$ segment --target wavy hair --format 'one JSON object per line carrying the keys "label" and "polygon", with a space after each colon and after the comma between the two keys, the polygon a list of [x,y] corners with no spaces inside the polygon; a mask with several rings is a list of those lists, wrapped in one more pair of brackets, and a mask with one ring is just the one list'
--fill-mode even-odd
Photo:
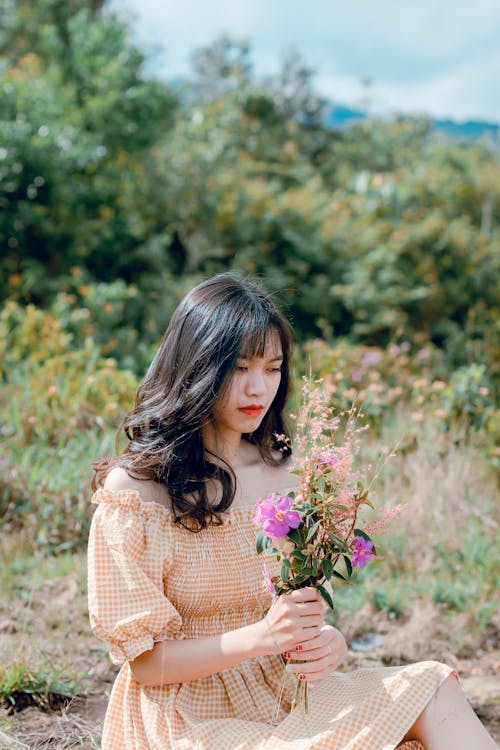
{"label": "wavy hair", "polygon": [[[174,313],[160,345],[136,396],[135,404],[121,426],[129,441],[123,454],[97,462],[94,466],[93,488],[99,486],[111,468],[121,466],[135,479],[153,480],[166,486],[177,522],[192,530],[200,530],[212,523],[221,524],[219,512],[229,509],[234,499],[237,480],[230,465],[219,455],[208,456],[202,440],[201,425],[213,419],[213,407],[228,385],[239,357],[263,356],[269,333],[277,332],[281,344],[283,356],[281,380],[275,397],[257,430],[242,437],[256,445],[263,460],[270,465],[279,465],[291,454],[290,443],[276,437],[290,434],[283,411],[290,389],[289,361],[292,343],[291,327],[267,294],[257,283],[230,273],[221,273],[199,284],[181,302]],[[223,495],[215,506],[209,502],[206,479],[218,479]]]}

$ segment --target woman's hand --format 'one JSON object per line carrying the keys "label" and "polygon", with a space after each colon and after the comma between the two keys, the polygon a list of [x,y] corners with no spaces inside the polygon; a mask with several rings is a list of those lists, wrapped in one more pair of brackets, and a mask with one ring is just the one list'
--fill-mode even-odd
{"label": "woman's hand", "polygon": [[291,591],[291,593],[278,596],[273,602],[264,619],[254,625],[258,628],[257,639],[258,643],[257,650],[262,655],[277,654],[290,651],[294,651],[297,644],[301,644],[305,648],[307,644],[320,636],[325,608],[324,602],[316,589],[311,587]]}
{"label": "woman's hand", "polygon": [[317,681],[323,679],[336,670],[343,662],[347,654],[347,646],[344,636],[335,628],[329,625],[323,625],[320,633],[317,637],[299,644],[303,647],[298,650],[292,649],[283,655],[288,659],[287,671],[298,676],[305,675],[304,679],[308,682]]}

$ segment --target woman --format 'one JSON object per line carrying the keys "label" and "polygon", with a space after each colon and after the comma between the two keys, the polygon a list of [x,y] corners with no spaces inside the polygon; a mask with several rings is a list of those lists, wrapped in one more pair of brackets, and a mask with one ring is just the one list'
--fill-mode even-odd
{"label": "woman", "polygon": [[[419,740],[431,750],[485,750],[496,747],[467,703],[449,666],[430,661],[399,668],[360,670],[346,674],[336,673],[347,652],[343,634],[323,622],[324,608],[315,589],[303,589],[271,601],[263,586],[262,561],[255,553],[256,526],[252,523],[254,501],[270,492],[293,488],[295,477],[290,472],[290,449],[277,444],[275,435],[289,435],[283,412],[289,388],[290,329],[288,324],[258,285],[224,273],[197,286],[178,306],[125,424],[129,444],[123,454],[97,464],[93,502],[97,504],[89,539],[89,611],[94,634],[110,643],[113,662],[123,665],[115,681],[106,716],[102,744],[103,750],[191,749],[312,748],[387,750],[406,740]],[[298,709],[289,715],[291,688],[286,690],[278,723],[270,722],[283,671],[282,653],[291,653],[290,670],[312,685],[307,715]]]}

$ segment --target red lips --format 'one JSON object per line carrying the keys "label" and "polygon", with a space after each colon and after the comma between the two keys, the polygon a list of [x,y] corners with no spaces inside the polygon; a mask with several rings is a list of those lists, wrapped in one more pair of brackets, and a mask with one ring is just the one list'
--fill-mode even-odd
{"label": "red lips", "polygon": [[260,416],[260,415],[264,409],[263,405],[252,404],[245,407],[240,407],[238,410],[249,416]]}

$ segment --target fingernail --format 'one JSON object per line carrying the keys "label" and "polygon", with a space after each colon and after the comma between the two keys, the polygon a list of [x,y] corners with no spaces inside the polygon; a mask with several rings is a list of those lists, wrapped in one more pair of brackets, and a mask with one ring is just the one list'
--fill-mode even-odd
{"label": "fingernail", "polygon": [[293,670],[293,666],[290,664],[289,664],[285,666],[285,670],[287,671],[291,671]]}
{"label": "fingernail", "polygon": [[299,679],[302,680],[306,680],[306,675],[302,673],[301,672],[298,676]]}
{"label": "fingernail", "polygon": [[291,653],[289,652],[284,652],[283,654],[283,658],[286,659],[290,659],[291,657]]}
{"label": "fingernail", "polygon": [[295,646],[295,650],[298,651],[304,650],[303,649],[303,648],[302,644],[298,644]]}

